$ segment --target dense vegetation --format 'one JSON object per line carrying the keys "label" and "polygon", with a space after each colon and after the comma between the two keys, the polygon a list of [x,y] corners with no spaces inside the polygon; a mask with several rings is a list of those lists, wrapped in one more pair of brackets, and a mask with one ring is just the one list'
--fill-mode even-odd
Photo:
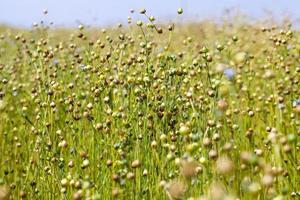
{"label": "dense vegetation", "polygon": [[[269,199],[278,200],[300,198],[300,53],[300,34],[288,24],[277,26],[241,23],[237,25],[227,22],[218,25],[211,22],[171,25],[155,25],[155,18],[147,15],[146,9],[139,12],[144,18],[145,22],[128,19],[128,26],[100,30],[80,25],[78,29],[50,29],[46,24],[36,24],[31,30],[0,27],[0,200],[13,199],[187,199],[237,200]],[[183,14],[180,8],[177,14]]]}

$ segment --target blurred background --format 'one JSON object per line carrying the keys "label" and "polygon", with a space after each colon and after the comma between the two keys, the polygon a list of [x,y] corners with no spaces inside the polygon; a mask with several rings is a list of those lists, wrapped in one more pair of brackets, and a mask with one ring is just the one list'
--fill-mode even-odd
{"label": "blurred background", "polygon": [[[42,20],[46,22],[54,22],[55,26],[76,26],[81,23],[94,26],[102,26],[113,25],[126,22],[128,16],[132,16],[133,20],[139,16],[130,14],[130,9],[138,10],[143,7],[146,8],[149,14],[154,16],[161,21],[176,20],[202,20],[208,18],[218,20],[231,15],[242,14],[249,20],[256,20],[264,18],[271,18],[280,21],[288,16],[294,24],[299,24],[300,12],[300,0],[209,0],[119,0],[0,0],[0,23],[16,26],[30,27],[34,21],[38,23]],[[178,7],[184,8],[184,15],[179,18],[176,12]],[[49,12],[47,16],[43,15],[44,8]]]}

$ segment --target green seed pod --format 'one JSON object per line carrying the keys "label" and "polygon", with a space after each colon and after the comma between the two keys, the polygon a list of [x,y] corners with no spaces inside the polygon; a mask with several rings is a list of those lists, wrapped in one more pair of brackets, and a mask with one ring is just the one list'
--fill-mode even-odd
{"label": "green seed pod", "polygon": [[177,12],[179,15],[183,14],[183,9],[182,8],[178,8],[177,11]]}

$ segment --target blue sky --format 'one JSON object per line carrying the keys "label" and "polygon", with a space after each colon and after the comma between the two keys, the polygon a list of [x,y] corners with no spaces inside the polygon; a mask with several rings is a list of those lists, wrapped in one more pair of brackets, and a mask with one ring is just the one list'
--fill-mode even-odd
{"label": "blue sky", "polygon": [[[184,7],[184,15],[180,17],[180,20],[191,18],[198,20],[211,17],[219,18],[224,14],[224,9],[238,10],[248,15],[250,19],[256,19],[266,15],[271,12],[275,18],[279,20],[286,16],[290,16],[295,21],[300,18],[300,0],[204,0],[117,0],[0,0],[0,23],[5,23],[17,26],[31,26],[32,22],[48,21],[52,21],[59,26],[73,26],[82,23],[90,25],[102,26],[124,22],[130,14],[129,10],[132,8],[138,11],[140,7],[145,7],[149,13],[157,18],[166,20],[169,19],[178,19],[176,12],[178,7]],[[43,15],[43,8],[49,11],[48,17]]]}

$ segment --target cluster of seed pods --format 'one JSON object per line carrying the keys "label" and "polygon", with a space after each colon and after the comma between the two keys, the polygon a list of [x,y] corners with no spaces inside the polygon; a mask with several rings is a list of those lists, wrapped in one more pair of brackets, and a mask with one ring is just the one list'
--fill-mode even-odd
{"label": "cluster of seed pods", "polygon": [[[13,199],[152,199],[227,200],[268,199],[279,200],[300,198],[300,45],[300,34],[288,24],[262,27],[258,23],[237,25],[225,21],[222,25],[207,21],[199,23],[161,25],[144,8],[137,12],[132,9],[127,25],[120,24],[115,28],[104,29],[90,28],[81,25],[76,29],[55,29],[45,23],[35,24],[30,31],[0,26],[0,200]],[[178,15],[183,14],[183,10],[178,8]]]}

